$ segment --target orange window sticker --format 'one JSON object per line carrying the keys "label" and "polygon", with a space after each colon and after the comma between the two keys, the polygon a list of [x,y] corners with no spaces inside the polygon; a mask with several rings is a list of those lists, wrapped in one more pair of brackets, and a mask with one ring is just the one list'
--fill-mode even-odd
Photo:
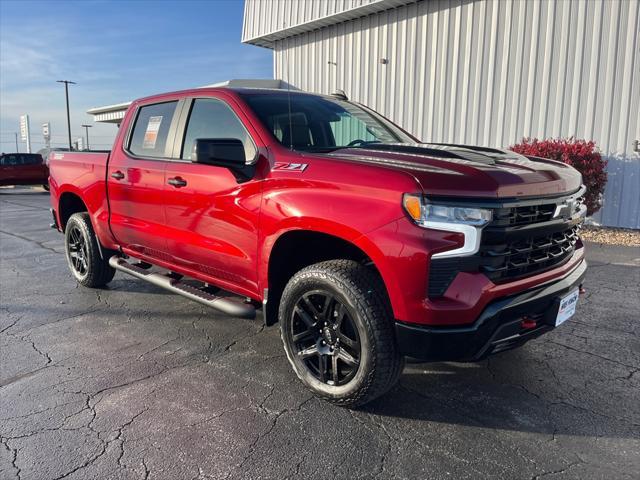
{"label": "orange window sticker", "polygon": [[147,127],[145,133],[142,148],[145,149],[155,149],[155,147],[161,123],[162,123],[163,116],[153,116],[149,118]]}

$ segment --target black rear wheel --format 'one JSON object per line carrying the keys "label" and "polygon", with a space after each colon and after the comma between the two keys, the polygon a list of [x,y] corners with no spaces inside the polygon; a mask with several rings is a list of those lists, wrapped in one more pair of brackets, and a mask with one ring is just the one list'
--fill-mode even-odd
{"label": "black rear wheel", "polygon": [[333,260],[312,265],[295,274],[287,285],[283,294],[279,313],[282,339],[289,361],[301,381],[317,395],[334,403],[346,406],[356,406],[364,404],[385,393],[397,382],[403,366],[403,360],[396,347],[391,311],[382,282],[376,274],[368,268],[350,260]]}
{"label": "black rear wheel", "polygon": [[77,275],[82,277],[86,275],[88,271],[88,259],[89,255],[88,250],[88,241],[76,221],[75,223],[68,227],[68,243],[67,243],[69,259],[71,264],[72,269]]}
{"label": "black rear wheel", "polygon": [[65,251],[69,267],[76,281],[84,286],[92,288],[101,287],[110,282],[115,274],[115,270],[108,263],[108,259],[101,256],[99,246],[88,213],[83,212],[74,214],[68,219],[65,229]]}

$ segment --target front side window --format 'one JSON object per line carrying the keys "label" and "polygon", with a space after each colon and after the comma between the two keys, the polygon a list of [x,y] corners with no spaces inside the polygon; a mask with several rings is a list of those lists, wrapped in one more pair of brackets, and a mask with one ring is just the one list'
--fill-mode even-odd
{"label": "front side window", "polygon": [[304,151],[331,151],[339,148],[364,146],[380,143],[384,144],[412,142],[414,141],[392,124],[353,103],[343,100],[308,94],[268,93],[270,94],[243,94],[244,99],[262,122],[282,145]]}
{"label": "front side window", "polygon": [[165,152],[169,130],[176,110],[177,101],[144,106],[140,108],[134,126],[129,146],[129,150],[135,155],[145,157],[155,157],[160,158],[169,156]]}
{"label": "front side window", "polygon": [[257,151],[253,142],[244,126],[230,107],[219,99],[207,98],[209,99],[197,99],[193,102],[185,135],[181,157],[182,159],[193,160],[195,141],[199,139],[237,139],[243,142],[245,153],[245,160],[249,162],[254,159]]}

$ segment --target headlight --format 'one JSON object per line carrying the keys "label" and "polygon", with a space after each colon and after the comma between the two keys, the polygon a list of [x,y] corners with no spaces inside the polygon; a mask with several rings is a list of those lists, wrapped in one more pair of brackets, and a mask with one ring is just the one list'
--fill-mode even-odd
{"label": "headlight", "polygon": [[456,232],[464,234],[464,245],[446,251],[433,254],[432,258],[452,257],[472,255],[479,251],[482,228],[492,220],[492,210],[472,207],[453,206],[435,203],[431,203],[421,195],[413,194],[403,194],[403,207],[416,224],[422,227],[436,230]]}
{"label": "headlight", "polygon": [[428,202],[421,195],[409,194],[405,194],[403,198],[403,204],[405,209],[412,219],[419,225],[428,227],[428,223],[448,223],[468,225],[482,227],[492,220],[492,211],[487,209],[444,205]]}

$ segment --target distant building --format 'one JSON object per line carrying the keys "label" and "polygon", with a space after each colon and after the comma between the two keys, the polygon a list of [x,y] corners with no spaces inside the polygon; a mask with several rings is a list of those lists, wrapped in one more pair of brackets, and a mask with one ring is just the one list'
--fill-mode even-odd
{"label": "distant building", "polygon": [[125,102],[117,104],[101,107],[92,108],[87,111],[88,114],[93,115],[95,122],[112,123],[119,125],[123,119],[127,109],[131,102]]}
{"label": "distant building", "polygon": [[329,93],[341,88],[350,98],[374,108],[425,141],[463,143],[507,147],[525,137],[576,137],[595,140],[609,160],[609,177],[604,206],[595,219],[607,225],[640,228],[640,157],[632,145],[640,136],[640,2],[633,0],[520,1],[516,0],[320,0],[245,0],[243,42],[274,50],[274,78],[280,78],[304,90]]}

